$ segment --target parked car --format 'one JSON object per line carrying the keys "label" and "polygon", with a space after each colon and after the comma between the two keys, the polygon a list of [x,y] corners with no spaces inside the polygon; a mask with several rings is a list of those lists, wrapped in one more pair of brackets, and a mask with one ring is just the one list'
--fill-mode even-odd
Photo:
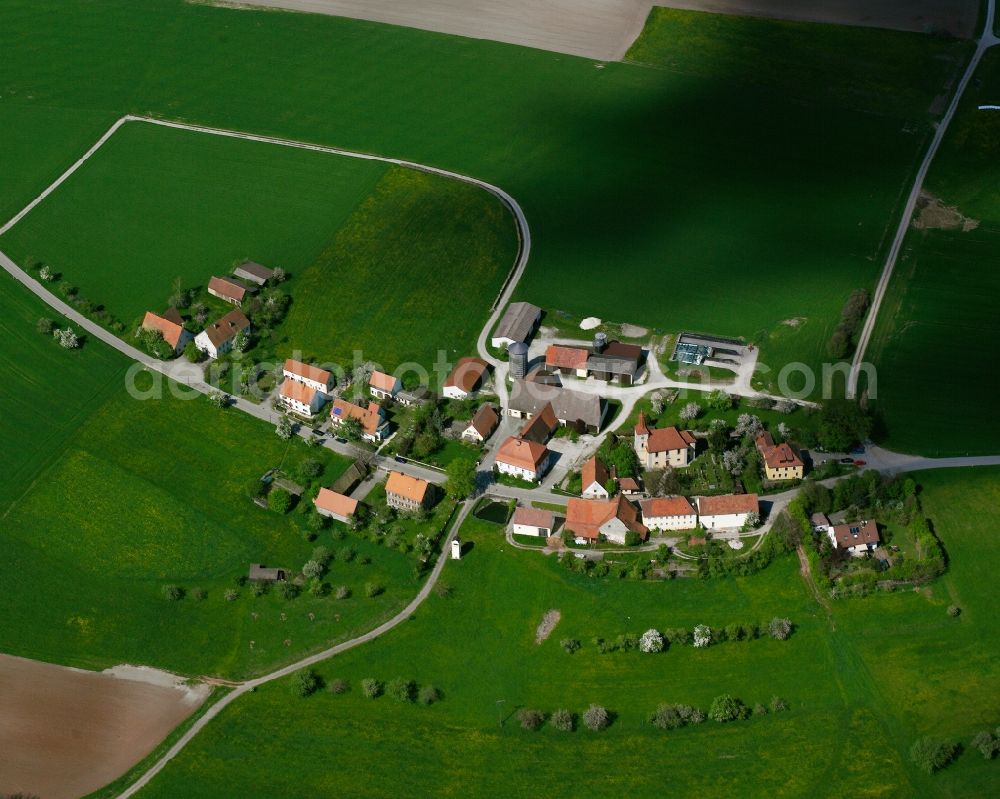
{"label": "parked car", "polygon": [[839,463],[847,465],[854,465],[854,459],[850,457],[845,457],[840,459],[839,458]]}
{"label": "parked car", "polygon": [[859,455],[864,454],[865,450],[865,446],[861,445],[849,451],[851,455]]}
{"label": "parked car", "polygon": [[397,456],[393,459],[398,463],[403,464],[408,463],[406,459],[400,456]]}
{"label": "parked car", "polygon": [[864,460],[853,460],[853,465],[857,467],[862,467],[866,465],[866,461]]}
{"label": "parked car", "polygon": [[335,440],[339,443],[344,444],[348,443],[346,439],[342,437],[336,437],[337,438]]}

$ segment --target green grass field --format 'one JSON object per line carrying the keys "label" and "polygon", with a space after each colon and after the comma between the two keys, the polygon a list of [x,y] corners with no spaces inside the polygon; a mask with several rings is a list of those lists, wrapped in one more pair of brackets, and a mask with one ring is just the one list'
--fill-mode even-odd
{"label": "green grass field", "polygon": [[[476,520],[467,522],[462,537],[474,545],[461,562],[449,564],[442,578],[455,589],[449,598],[432,596],[410,624],[322,666],[324,677],[349,679],[354,689],[343,697],[324,692],[305,701],[293,697],[287,680],[262,688],[223,713],[213,734],[201,736],[142,795],[216,797],[278,791],[283,779],[270,765],[279,762],[296,774],[301,795],[348,792],[360,796],[448,794],[460,791],[476,796],[577,795],[585,779],[587,796],[662,795],[663,786],[701,796],[736,791],[742,796],[983,796],[1000,780],[996,765],[969,751],[945,772],[930,778],[912,767],[906,755],[913,738],[929,733],[963,740],[1000,719],[1000,652],[991,589],[1000,548],[982,535],[979,519],[1000,501],[1000,470],[919,473],[926,510],[953,559],[950,574],[925,590],[837,602],[829,614],[810,597],[794,556],[784,557],[756,577],[703,582],[685,579],[662,583],[599,580],[567,573],[550,558],[510,549],[495,526]],[[590,639],[670,626],[713,625],[787,615],[797,626],[789,641],[726,642],[704,650],[676,646],[661,655],[599,654]],[[778,694],[790,702],[790,712],[724,725],[713,723],[666,733],[647,725],[644,717],[661,701],[706,705],[725,690],[753,703]],[[511,717],[519,707],[583,710],[592,701],[606,704],[618,716],[607,732],[524,732]],[[440,687],[445,699],[432,707],[404,706],[390,698],[364,699],[358,685],[367,676],[389,681],[397,675]],[[535,627],[549,608],[560,608],[563,617],[547,642],[535,644]],[[583,649],[570,656],[558,644],[564,637],[580,639]],[[317,751],[338,751],[336,769],[315,755]],[[262,737],[266,719],[280,717],[287,721]],[[964,608],[958,620],[944,613],[951,602]],[[240,754],[253,750],[258,768]]]}
{"label": "green grass field", "polygon": [[[887,446],[928,455],[992,454],[1000,451],[1000,433],[991,408],[1000,386],[994,342],[999,328],[995,298],[1000,295],[1000,278],[995,267],[1000,227],[1000,113],[976,109],[979,104],[994,103],[1000,87],[1000,53],[989,50],[954,119],[928,177],[927,189],[964,215],[980,222],[975,230],[910,230],[887,292],[866,358],[878,367],[877,406],[883,418]],[[959,426],[946,423],[961,418]]]}
{"label": "green grass field", "polygon": [[391,370],[408,361],[430,370],[440,349],[449,361],[474,351],[476,339],[517,254],[517,234],[512,214],[493,196],[475,186],[400,167],[391,167],[330,243],[295,284],[291,310],[282,332],[288,347],[346,364],[352,363],[355,351]]}
{"label": "green grass field", "polygon": [[[286,287],[294,297],[289,319],[272,344],[282,357],[299,351],[305,359],[351,364],[355,350],[391,369],[410,359],[430,368],[438,348],[452,355],[470,350],[516,255],[517,235],[511,215],[492,195],[468,184],[376,162],[133,122],[124,126],[78,172],[0,240],[0,246],[21,263],[29,256],[46,263],[129,327],[147,310],[163,310],[176,277],[184,287],[204,287],[212,275],[229,274],[234,262],[248,258],[287,270],[293,277]],[[441,302],[453,308],[453,313],[440,314]]]}
{"label": "green grass field", "polygon": [[[364,541],[333,541],[328,530],[317,540],[335,552],[349,543],[359,555],[351,562],[333,562],[327,582],[351,586],[354,595],[345,601],[303,595],[289,602],[271,593],[256,599],[246,587],[235,602],[225,602],[223,594],[253,561],[299,569],[315,546],[303,539],[304,517],[294,511],[285,519],[252,504],[243,493],[243,484],[274,466],[293,472],[305,457],[322,458],[328,481],[337,477],[348,462],[330,451],[307,451],[301,441],[281,442],[269,427],[235,411],[218,411],[204,399],[135,401],[125,392],[125,362],[95,341],[69,353],[33,328],[46,309],[5,278],[0,295],[0,327],[6,343],[1,361],[8,375],[1,390],[0,434],[11,457],[0,492],[3,557],[0,562],[7,621],[0,632],[0,649],[11,654],[94,668],[125,662],[148,664],[185,673],[236,676],[261,671],[329,642],[355,634],[398,609],[417,590],[410,557]],[[178,603],[165,600],[160,589],[169,583],[185,587],[190,595]],[[383,582],[387,591],[375,599],[364,597],[365,582]],[[195,587],[207,590],[207,599],[198,602],[190,593]]]}
{"label": "green grass field", "polygon": [[[873,284],[893,218],[929,132],[928,107],[968,52],[968,44],[915,35],[816,25],[782,25],[710,15],[660,11],[631,55],[646,63],[613,63],[598,69],[589,60],[487,42],[330,17],[227,10],[172,0],[152,0],[139,7],[124,0],[104,0],[84,6],[19,0],[5,5],[0,33],[5,52],[0,125],[24,135],[10,153],[0,150],[0,171],[14,176],[0,207],[20,208],[96,138],[102,112],[105,127],[124,112],[148,113],[407,158],[479,176],[510,191],[524,207],[533,231],[532,261],[517,294],[547,307],[666,329],[687,327],[760,339],[768,365],[820,361],[840,307],[852,289]],[[822,70],[802,70],[802,57],[823,52]],[[793,316],[807,321],[793,332],[780,323]]]}

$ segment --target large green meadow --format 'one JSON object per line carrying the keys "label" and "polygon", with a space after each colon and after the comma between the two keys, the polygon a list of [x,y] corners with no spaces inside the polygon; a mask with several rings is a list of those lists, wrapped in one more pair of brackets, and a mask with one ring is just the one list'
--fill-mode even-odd
{"label": "large green meadow", "polygon": [[[409,359],[430,366],[438,348],[450,353],[470,351],[517,253],[517,234],[511,214],[495,197],[477,187],[426,173],[373,161],[132,122],[121,128],[90,160],[7,234],[0,244],[17,262],[43,262],[130,329],[146,310],[162,311],[177,279],[182,287],[202,290],[212,275],[228,275],[236,261],[251,259],[289,272],[290,318],[269,343],[282,356],[297,352],[301,358],[350,364],[355,350],[391,369]],[[453,312],[441,314],[443,303]]]}
{"label": "large green meadow", "polygon": [[[269,426],[234,410],[220,411],[203,398],[134,400],[126,391],[126,361],[93,341],[72,352],[33,330],[46,308],[5,279],[0,293],[5,379],[0,431],[8,461],[0,494],[3,557],[0,562],[6,620],[0,631],[0,649],[11,654],[97,669],[123,662],[147,664],[184,673],[237,677],[262,671],[370,627],[399,609],[417,589],[412,557],[357,539],[334,540],[327,529],[313,542],[305,541],[306,517],[295,510],[285,517],[254,505],[245,493],[246,483],[274,467],[295,476],[305,458],[321,459],[325,483],[337,478],[348,461],[327,450],[307,450],[301,441],[282,442]],[[320,543],[336,553],[349,545],[356,553],[352,561],[334,560],[325,581],[352,588],[352,597],[341,600],[304,594],[287,601],[273,591],[259,598],[236,583],[254,561],[297,571]],[[187,590],[182,601],[168,601],[162,593],[168,584]],[[364,595],[366,582],[382,584],[386,592],[372,599]],[[151,388],[150,375],[138,375],[137,386]],[[226,589],[238,590],[238,598],[227,602]],[[196,599],[196,588],[206,591],[206,599]]]}
{"label": "large green meadow", "polygon": [[[604,64],[542,51],[332,17],[232,10],[171,0],[108,0],[80,5],[16,0],[4,6],[0,38],[5,57],[0,69],[0,142],[17,135],[16,145],[0,151],[6,189],[0,207],[12,213],[30,200],[122,113],[133,112],[324,143],[437,165],[486,179],[510,191],[525,208],[533,234],[532,259],[517,296],[581,316],[592,315],[664,329],[690,328],[757,339],[768,365],[821,361],[840,308],[852,289],[873,285],[894,219],[930,131],[932,101],[961,67],[969,45],[919,35],[659,11],[625,63]],[[822,69],[802,69],[802,60],[823,52]]]}
{"label": "large green meadow", "polygon": [[928,176],[927,188],[947,205],[979,223],[973,230],[910,230],[886,295],[867,358],[878,368],[877,404],[883,420],[885,444],[894,448],[929,455],[993,454],[1000,450],[1000,431],[992,411],[1000,384],[995,342],[999,330],[996,299],[1000,294],[1000,275],[996,269],[1000,222],[1000,112],[977,108],[982,104],[995,104],[1000,84],[1000,53],[993,49],[986,54],[962,102]]}
{"label": "large green meadow", "polygon": [[[781,796],[982,797],[1000,780],[998,765],[969,750],[944,772],[930,777],[914,768],[906,755],[913,740],[925,734],[966,742],[981,728],[995,727],[1000,719],[1000,644],[990,588],[1000,549],[979,522],[1000,499],[1000,469],[919,473],[924,505],[952,560],[948,575],[925,589],[835,602],[828,610],[814,600],[790,554],[752,578],[646,583],[593,578],[565,571],[553,559],[508,547],[497,527],[475,519],[466,524],[462,536],[472,546],[461,562],[449,562],[441,580],[452,588],[451,596],[432,596],[410,622],[372,643],[327,662],[319,670],[327,681],[348,680],[351,692],[296,698],[287,679],[265,686],[225,711],[212,734],[202,735],[147,788],[146,796],[220,797],[279,792],[287,777],[274,764],[296,775],[296,794],[524,796],[528,795],[587,796],[662,795],[664,790],[702,795]],[[723,642],[703,650],[675,645],[662,654],[599,654],[591,639],[647,629],[765,619],[775,615],[790,617],[796,630],[788,641]],[[725,691],[752,703],[782,696],[791,710],[724,725],[714,723],[665,732],[648,725],[645,716],[663,701],[707,705]],[[592,702],[604,703],[616,716],[606,732],[522,731],[514,715],[519,708],[584,710]],[[429,707],[363,697],[360,682],[369,676],[387,682],[399,676],[439,687],[444,699]],[[548,641],[535,643],[536,628],[547,609],[559,608],[563,616]],[[568,655],[559,644],[566,637],[580,640],[581,650]],[[951,603],[963,608],[957,620],[945,612]],[[335,764],[316,752],[337,752]]]}

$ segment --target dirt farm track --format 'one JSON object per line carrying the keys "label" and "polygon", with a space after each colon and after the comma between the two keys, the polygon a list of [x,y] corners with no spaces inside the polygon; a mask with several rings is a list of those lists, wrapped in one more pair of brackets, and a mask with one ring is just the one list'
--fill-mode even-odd
{"label": "dirt farm track", "polygon": [[0,795],[21,791],[48,799],[74,799],[92,792],[119,777],[151,751],[204,700],[208,693],[204,685],[194,690],[175,685],[176,677],[152,670],[121,667],[101,673],[78,670],[0,654]]}
{"label": "dirt farm track", "polygon": [[978,0],[665,0],[655,3],[645,0],[405,0],[249,0],[206,0],[212,4],[232,7],[251,6],[335,15],[516,44],[602,60],[620,60],[640,32],[653,5],[720,13],[879,27],[922,32],[945,30],[960,37],[972,38],[978,11]]}

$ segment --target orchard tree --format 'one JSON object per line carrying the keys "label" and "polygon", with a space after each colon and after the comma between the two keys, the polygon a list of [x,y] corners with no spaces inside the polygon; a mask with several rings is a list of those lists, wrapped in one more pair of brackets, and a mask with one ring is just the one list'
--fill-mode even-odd
{"label": "orchard tree", "polygon": [[286,416],[282,415],[277,424],[275,430],[276,435],[283,440],[289,440],[293,433],[293,428],[291,420]]}
{"label": "orchard tree", "polygon": [[695,402],[689,402],[681,409],[679,416],[681,420],[690,421],[697,419],[701,412],[701,406]]}
{"label": "orchard tree", "polygon": [[658,653],[663,651],[664,647],[664,640],[662,635],[658,630],[651,628],[642,635],[639,642],[639,646],[640,652],[647,653]]}
{"label": "orchard tree", "polygon": [[592,703],[589,708],[583,713],[583,721],[586,727],[593,731],[597,731],[604,730],[610,723],[610,715],[606,708]]}
{"label": "orchard tree", "polygon": [[711,628],[707,625],[697,625],[693,631],[693,645],[698,648],[704,648],[710,645],[712,641],[712,633]]}

